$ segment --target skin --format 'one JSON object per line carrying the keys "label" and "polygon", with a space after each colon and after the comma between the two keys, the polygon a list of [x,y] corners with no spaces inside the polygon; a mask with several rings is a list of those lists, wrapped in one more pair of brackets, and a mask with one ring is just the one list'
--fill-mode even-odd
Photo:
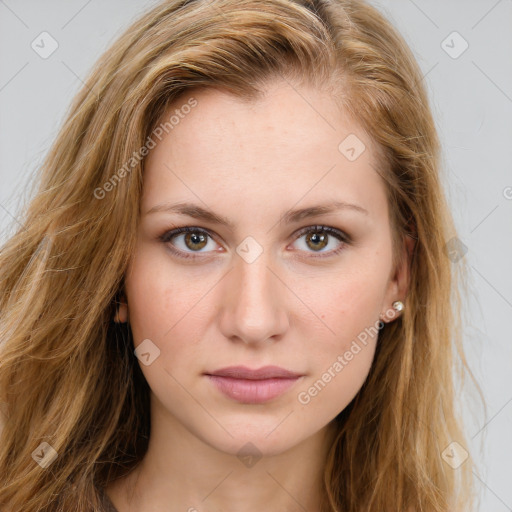
{"label": "skin", "polygon": [[[298,394],[308,390],[350,347],[364,329],[378,324],[395,300],[405,300],[409,266],[392,267],[391,227],[384,184],[378,174],[375,148],[365,132],[338,109],[331,97],[317,89],[275,81],[268,83],[264,98],[250,104],[218,89],[198,90],[171,106],[166,117],[193,96],[199,102],[147,155],[138,242],[125,279],[126,303],[120,308],[117,320],[130,322],[136,347],[147,338],[161,351],[150,365],[140,364],[151,389],[151,433],[148,451],[140,466],[125,478],[110,485],[106,490],[119,512],[182,511],[319,511],[323,466],[335,432],[332,420],[350,403],[366,379],[373,360],[377,337],[369,337],[366,344],[308,403],[300,403]],[[256,368],[272,364],[304,374],[285,394],[263,404],[242,404],[220,393],[203,373],[236,364]],[[325,204],[335,200],[360,205],[367,213],[346,209],[289,224],[279,221],[287,210]],[[235,228],[166,211],[146,213],[157,204],[191,202],[229,219]],[[347,244],[328,234],[326,247],[297,233],[300,229],[317,225],[332,227],[350,235],[353,241]],[[172,241],[162,242],[158,236],[183,225],[208,230],[207,246],[178,234]],[[355,161],[350,161],[337,148],[348,134],[356,134],[367,148]],[[235,251],[249,235],[264,251],[249,263]],[[236,456],[240,449],[250,441],[262,458],[249,468]],[[198,258],[184,259],[171,253],[170,246]]]}

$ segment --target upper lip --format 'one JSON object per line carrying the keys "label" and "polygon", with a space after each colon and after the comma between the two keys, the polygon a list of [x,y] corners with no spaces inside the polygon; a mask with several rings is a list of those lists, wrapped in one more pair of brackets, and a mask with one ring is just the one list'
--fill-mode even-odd
{"label": "upper lip", "polygon": [[208,375],[228,377],[242,379],[259,380],[275,378],[296,378],[302,376],[302,374],[296,373],[277,366],[265,366],[258,369],[253,369],[243,366],[230,366],[206,374]]}

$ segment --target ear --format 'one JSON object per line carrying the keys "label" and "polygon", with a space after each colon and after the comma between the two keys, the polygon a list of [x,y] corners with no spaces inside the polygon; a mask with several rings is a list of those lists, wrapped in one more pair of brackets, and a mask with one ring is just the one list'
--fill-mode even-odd
{"label": "ear", "polygon": [[[392,308],[392,304],[398,300],[404,302],[409,288],[410,280],[410,272],[412,257],[415,247],[416,239],[408,234],[404,237],[402,249],[402,257],[401,261],[394,270],[393,274],[388,284],[382,307],[383,312],[380,318],[386,322],[386,317],[390,322],[390,317],[385,313]],[[394,310],[394,317],[398,316],[400,313]]]}
{"label": "ear", "polygon": [[119,323],[126,323],[128,320],[128,308],[127,301],[125,293],[123,288],[119,295],[119,300],[116,306],[116,312],[114,318],[114,322]]}

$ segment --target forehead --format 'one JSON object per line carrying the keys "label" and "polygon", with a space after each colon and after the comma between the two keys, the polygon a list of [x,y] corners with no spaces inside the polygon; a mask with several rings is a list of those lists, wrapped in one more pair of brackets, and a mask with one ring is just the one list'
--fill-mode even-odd
{"label": "forehead", "polygon": [[[283,82],[273,82],[267,87],[261,97],[251,102],[215,88],[195,90],[182,96],[170,106],[162,117],[163,123],[173,117],[172,127],[149,153],[145,167],[143,204],[147,209],[159,201],[209,198],[216,196],[233,205],[252,206],[286,201],[293,202],[316,198],[339,191],[340,195],[331,198],[335,200],[351,199],[365,202],[371,207],[382,203],[384,191],[383,183],[376,170],[380,164],[374,143],[362,128],[341,111],[333,98],[323,91],[310,87],[299,87]],[[194,108],[185,108],[192,98],[196,102]]]}

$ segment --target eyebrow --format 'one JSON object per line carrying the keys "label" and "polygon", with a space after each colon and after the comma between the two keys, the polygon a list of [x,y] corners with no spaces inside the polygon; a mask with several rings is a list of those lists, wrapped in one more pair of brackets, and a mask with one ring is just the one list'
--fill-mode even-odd
{"label": "eyebrow", "polygon": [[[190,203],[182,202],[173,204],[169,203],[161,203],[154,206],[144,214],[147,215],[158,212],[165,212],[186,215],[193,218],[228,227],[233,230],[235,225],[228,219],[196,204]],[[304,219],[318,216],[344,210],[356,211],[365,215],[369,215],[368,211],[364,208],[358,205],[339,201],[335,201],[327,204],[286,211],[281,218],[281,222],[288,223],[296,223]]]}

